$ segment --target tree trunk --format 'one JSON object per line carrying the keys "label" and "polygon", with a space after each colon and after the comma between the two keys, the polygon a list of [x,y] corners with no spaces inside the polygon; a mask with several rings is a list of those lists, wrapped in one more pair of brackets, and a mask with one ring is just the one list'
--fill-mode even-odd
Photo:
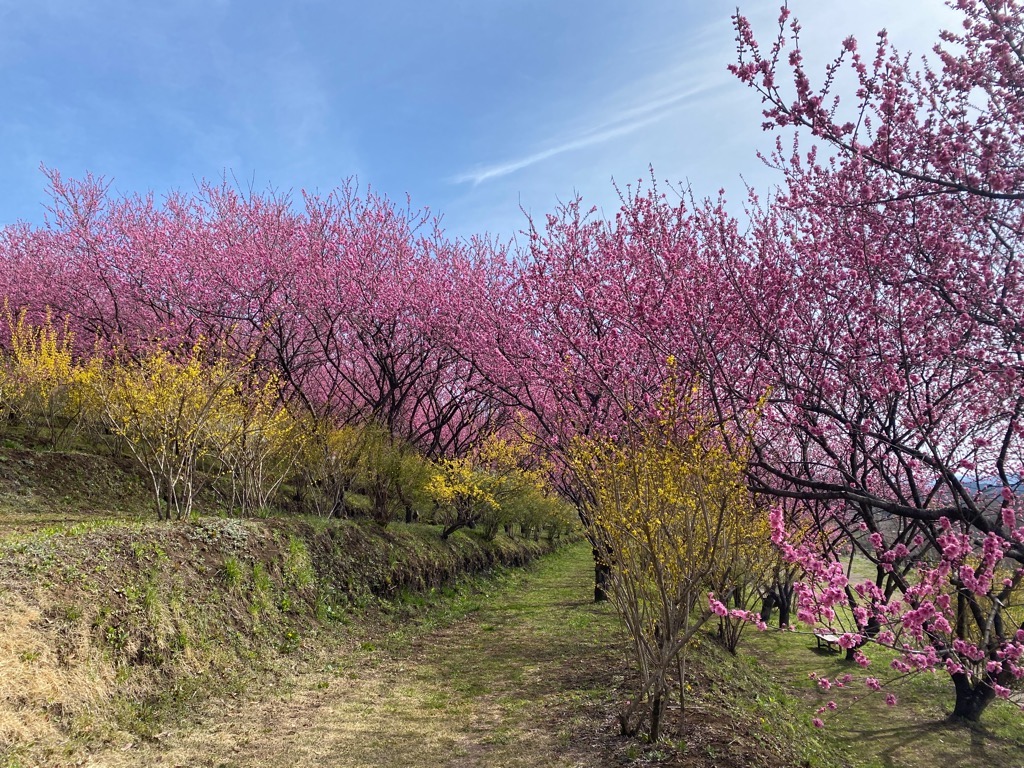
{"label": "tree trunk", "polygon": [[988,680],[981,680],[972,685],[966,674],[961,672],[952,675],[956,696],[954,711],[950,716],[950,720],[961,720],[971,722],[978,722],[984,710],[995,697],[995,691]]}
{"label": "tree trunk", "polygon": [[610,567],[605,563],[601,559],[597,548],[593,548],[595,581],[594,592],[594,602],[596,603],[608,600],[607,588],[607,584],[610,573]]}
{"label": "tree trunk", "polygon": [[776,605],[776,601],[774,593],[770,592],[763,597],[760,612],[760,617],[761,621],[767,624],[769,621]]}
{"label": "tree trunk", "polygon": [[860,643],[846,651],[846,661],[855,661],[855,655],[858,649],[867,643],[869,639],[877,636],[881,628],[877,617],[871,615],[863,632],[864,638]]}
{"label": "tree trunk", "polygon": [[790,615],[793,592],[793,588],[791,584],[786,585],[780,585],[776,594],[776,603],[779,609],[779,628],[785,628],[790,625]]}
{"label": "tree trunk", "polygon": [[664,696],[659,692],[652,699],[651,711],[650,732],[649,739],[651,743],[656,743],[660,738],[661,732]]}
{"label": "tree trunk", "polygon": [[463,527],[467,527],[467,523],[462,521],[456,521],[445,528],[442,532],[441,536],[442,540],[446,540],[455,532]]}

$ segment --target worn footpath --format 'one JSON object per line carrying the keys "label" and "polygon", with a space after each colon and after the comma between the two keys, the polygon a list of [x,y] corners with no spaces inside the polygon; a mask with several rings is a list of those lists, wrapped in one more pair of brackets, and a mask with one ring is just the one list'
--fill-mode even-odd
{"label": "worn footpath", "polygon": [[437,611],[427,610],[417,619],[354,627],[296,662],[292,670],[263,690],[210,701],[188,722],[170,726],[154,739],[83,756],[88,766],[267,766],[580,766],[604,763],[614,728],[601,720],[607,711],[607,692],[621,664],[616,623],[608,607],[593,605],[589,548],[578,544],[545,558],[529,570],[510,575]]}

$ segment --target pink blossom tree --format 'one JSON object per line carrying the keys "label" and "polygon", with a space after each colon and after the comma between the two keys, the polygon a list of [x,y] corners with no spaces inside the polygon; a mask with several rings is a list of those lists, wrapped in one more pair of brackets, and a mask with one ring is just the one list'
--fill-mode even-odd
{"label": "pink blossom tree", "polygon": [[[784,152],[780,142],[772,158],[786,180],[775,200],[755,215],[755,227],[775,234],[761,241],[757,270],[776,286],[775,309],[784,308],[784,323],[756,337],[772,388],[764,425],[777,439],[758,441],[751,482],[758,491],[813,507],[827,546],[791,545],[779,517],[776,538],[810,576],[799,590],[801,618],[835,627],[857,659],[868,661],[861,647],[868,640],[895,647],[903,656],[894,663],[898,671],[945,666],[957,692],[952,716],[976,721],[989,702],[1023,678],[1024,631],[1020,607],[1024,541],[1018,493],[1024,468],[1021,311],[1024,300],[1017,261],[1024,234],[1024,30],[1020,5],[1013,0],[960,0],[964,32],[943,34],[933,61],[916,70],[881,36],[870,61],[849,38],[815,91],[798,48],[800,28],[784,8],[776,40],[767,51],[759,46],[746,19],[736,16],[740,58],[733,71],[765,99],[766,128],[794,128],[812,137],[811,150]],[[857,554],[875,565],[877,577],[862,584],[851,583],[840,559]],[[858,85],[852,103],[833,93],[839,71],[848,64]]]}

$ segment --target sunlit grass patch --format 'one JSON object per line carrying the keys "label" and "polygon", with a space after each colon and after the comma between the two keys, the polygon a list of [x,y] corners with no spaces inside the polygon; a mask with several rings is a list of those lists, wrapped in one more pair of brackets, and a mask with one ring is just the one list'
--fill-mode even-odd
{"label": "sunlit grass patch", "polygon": [[[937,766],[1015,766],[1024,752],[1024,726],[1018,708],[1005,701],[994,701],[983,715],[980,725],[953,724],[947,719],[953,707],[954,691],[948,675],[942,670],[921,673],[901,679],[874,693],[862,683],[864,676],[876,673],[883,680],[891,675],[887,665],[894,655],[880,648],[872,651],[872,666],[866,669],[845,660],[845,654],[829,654],[818,651],[812,633],[770,631],[751,635],[747,645],[758,669],[777,684],[782,692],[800,704],[792,713],[806,724],[817,715],[826,723],[815,735],[826,744],[842,750],[853,766],[899,766],[907,768],[933,768]],[[832,680],[849,673],[856,679],[848,688],[824,690],[815,681],[823,676]],[[838,708],[816,715],[816,710],[834,700]],[[887,706],[887,693],[897,696],[897,706]]]}

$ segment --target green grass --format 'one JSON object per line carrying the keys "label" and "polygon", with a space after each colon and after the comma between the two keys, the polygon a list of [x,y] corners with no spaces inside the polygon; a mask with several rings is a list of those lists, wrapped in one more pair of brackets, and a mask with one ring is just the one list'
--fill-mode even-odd
{"label": "green grass", "polygon": [[[750,635],[741,650],[756,667],[774,680],[785,697],[799,703],[798,716],[805,723],[814,717],[816,708],[834,700],[839,708],[822,716],[827,724],[814,735],[827,747],[838,749],[855,768],[928,768],[960,766],[986,768],[1024,766],[1024,719],[1015,705],[1001,701],[994,702],[983,715],[980,725],[953,724],[947,720],[953,704],[953,686],[944,671],[914,675],[885,688],[882,692],[872,692],[860,682],[853,682],[848,689],[823,691],[810,676],[836,678],[848,673],[861,681],[866,674],[886,678],[888,657],[876,653],[868,671],[845,661],[844,656],[817,650],[813,637],[805,633],[771,631]],[[887,707],[884,695],[890,691],[897,696],[898,706]]]}
{"label": "green grass", "polygon": [[150,492],[136,468],[129,459],[78,453],[36,451],[23,448],[0,448],[0,536],[66,529],[77,524],[89,524],[98,521],[135,521],[152,519],[153,508]]}

